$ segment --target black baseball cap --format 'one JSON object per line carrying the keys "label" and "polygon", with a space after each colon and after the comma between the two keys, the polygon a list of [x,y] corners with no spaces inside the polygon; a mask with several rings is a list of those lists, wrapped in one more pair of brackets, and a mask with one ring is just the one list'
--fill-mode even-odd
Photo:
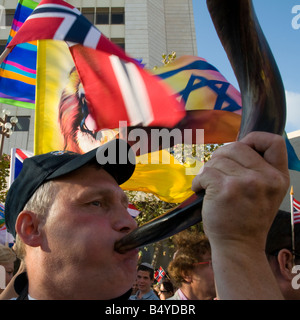
{"label": "black baseball cap", "polygon": [[5,205],[5,222],[8,230],[14,237],[16,236],[15,225],[18,216],[36,190],[45,182],[62,176],[80,168],[86,164],[95,161],[105,170],[112,175],[119,185],[127,181],[133,173],[135,168],[135,154],[127,142],[120,139],[115,139],[84,154],[80,154],[68,151],[55,151],[31,157],[24,160],[22,170],[11,186],[7,194]]}

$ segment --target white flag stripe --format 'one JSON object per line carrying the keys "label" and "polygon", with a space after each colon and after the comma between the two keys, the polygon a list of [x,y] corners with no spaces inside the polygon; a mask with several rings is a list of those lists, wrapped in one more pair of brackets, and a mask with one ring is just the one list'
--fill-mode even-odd
{"label": "white flag stripe", "polygon": [[[15,156],[17,159],[23,162],[24,160],[21,156],[16,153]],[[29,157],[33,156],[33,153],[30,152],[26,153],[22,150],[27,157]]]}
{"label": "white flag stripe", "polygon": [[28,19],[39,18],[64,18],[64,19],[56,31],[54,36],[53,39],[56,40],[64,40],[67,34],[74,23],[77,19],[77,16],[71,14],[63,13],[55,13],[51,12],[49,13],[44,13],[36,14],[31,16],[30,15]]}
{"label": "white flag stripe", "polygon": [[62,9],[68,11],[73,12],[78,15],[81,15],[81,12],[76,8],[75,7],[71,8],[57,4],[43,4],[45,5],[40,5],[36,8],[34,12],[39,9],[47,8]]}
{"label": "white flag stripe", "polygon": [[91,48],[96,49],[97,46],[101,36],[101,32],[97,29],[93,27],[91,27],[84,40],[83,45]]}
{"label": "white flag stripe", "polygon": [[133,217],[136,218],[139,214],[140,212],[139,211],[134,209],[129,208],[127,209],[129,214]]}
{"label": "white flag stripe", "polygon": [[294,207],[299,208],[300,208],[300,204],[299,204],[295,202],[294,203]]}
{"label": "white flag stripe", "polygon": [[119,58],[115,55],[111,55],[110,57],[111,64],[119,85],[122,95],[127,112],[129,118],[130,126],[135,126],[143,123],[143,118],[138,106],[131,84],[125,71]]}
{"label": "white flag stripe", "polygon": [[64,40],[66,36],[76,20],[77,20],[77,17],[73,15],[69,15],[65,14],[65,18],[55,33],[54,37],[52,38],[55,40]]}
{"label": "white flag stripe", "polygon": [[69,41],[65,41],[67,44],[69,48],[74,46],[79,44],[74,42]]}
{"label": "white flag stripe", "polygon": [[293,198],[293,216],[294,224],[296,224],[300,223],[300,202]]}
{"label": "white flag stripe", "polygon": [[16,148],[12,148],[11,151],[10,167],[9,182],[9,187],[10,187],[14,179],[15,171],[15,160]]}
{"label": "white flag stripe", "polygon": [[300,218],[300,212],[295,212],[294,215],[294,217],[298,218],[299,216]]}
{"label": "white flag stripe", "polygon": [[294,201],[293,202],[294,207],[298,209],[299,211],[300,209],[300,204]]}
{"label": "white flag stripe", "polygon": [[126,63],[126,65],[130,79],[132,79],[131,84],[134,88],[134,92],[136,93],[136,97],[138,102],[138,105],[142,114],[143,120],[143,126],[147,126],[154,120],[154,116],[152,110],[151,104],[147,89],[146,87],[143,79],[137,68],[137,66],[132,63]]}

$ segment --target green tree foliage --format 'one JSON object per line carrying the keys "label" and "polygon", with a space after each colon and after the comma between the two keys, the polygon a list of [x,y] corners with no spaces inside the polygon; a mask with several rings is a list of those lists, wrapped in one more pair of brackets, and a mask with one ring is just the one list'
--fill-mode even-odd
{"label": "green tree foliage", "polygon": [[165,65],[167,65],[176,59],[176,52],[172,51],[174,52],[172,52],[169,54],[163,54],[162,57],[163,58],[162,63]]}
{"label": "green tree foliage", "polygon": [[9,176],[10,158],[11,157],[6,154],[3,154],[0,158],[0,203],[5,203],[6,196],[7,192],[8,183],[7,181]]}

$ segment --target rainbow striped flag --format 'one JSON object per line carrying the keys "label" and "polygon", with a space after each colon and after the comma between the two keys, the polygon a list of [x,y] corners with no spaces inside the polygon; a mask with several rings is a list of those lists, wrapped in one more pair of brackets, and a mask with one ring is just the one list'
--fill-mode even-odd
{"label": "rainbow striped flag", "polygon": [[[20,107],[35,109],[35,97],[36,75],[37,46],[36,41],[17,45],[13,49],[2,63],[0,67],[0,103],[3,103]],[[38,4],[38,3],[32,0],[19,0],[15,13],[10,34],[8,38],[7,45],[8,45],[24,22]]]}

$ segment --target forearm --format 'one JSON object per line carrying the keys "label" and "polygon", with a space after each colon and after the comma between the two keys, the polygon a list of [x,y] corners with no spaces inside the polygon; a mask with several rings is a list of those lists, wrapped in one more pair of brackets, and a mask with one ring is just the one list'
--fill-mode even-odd
{"label": "forearm", "polygon": [[212,244],[212,257],[216,288],[219,300],[279,300],[283,298],[275,278],[268,263],[264,250],[257,251],[246,246],[238,246],[224,245],[214,247]]}

